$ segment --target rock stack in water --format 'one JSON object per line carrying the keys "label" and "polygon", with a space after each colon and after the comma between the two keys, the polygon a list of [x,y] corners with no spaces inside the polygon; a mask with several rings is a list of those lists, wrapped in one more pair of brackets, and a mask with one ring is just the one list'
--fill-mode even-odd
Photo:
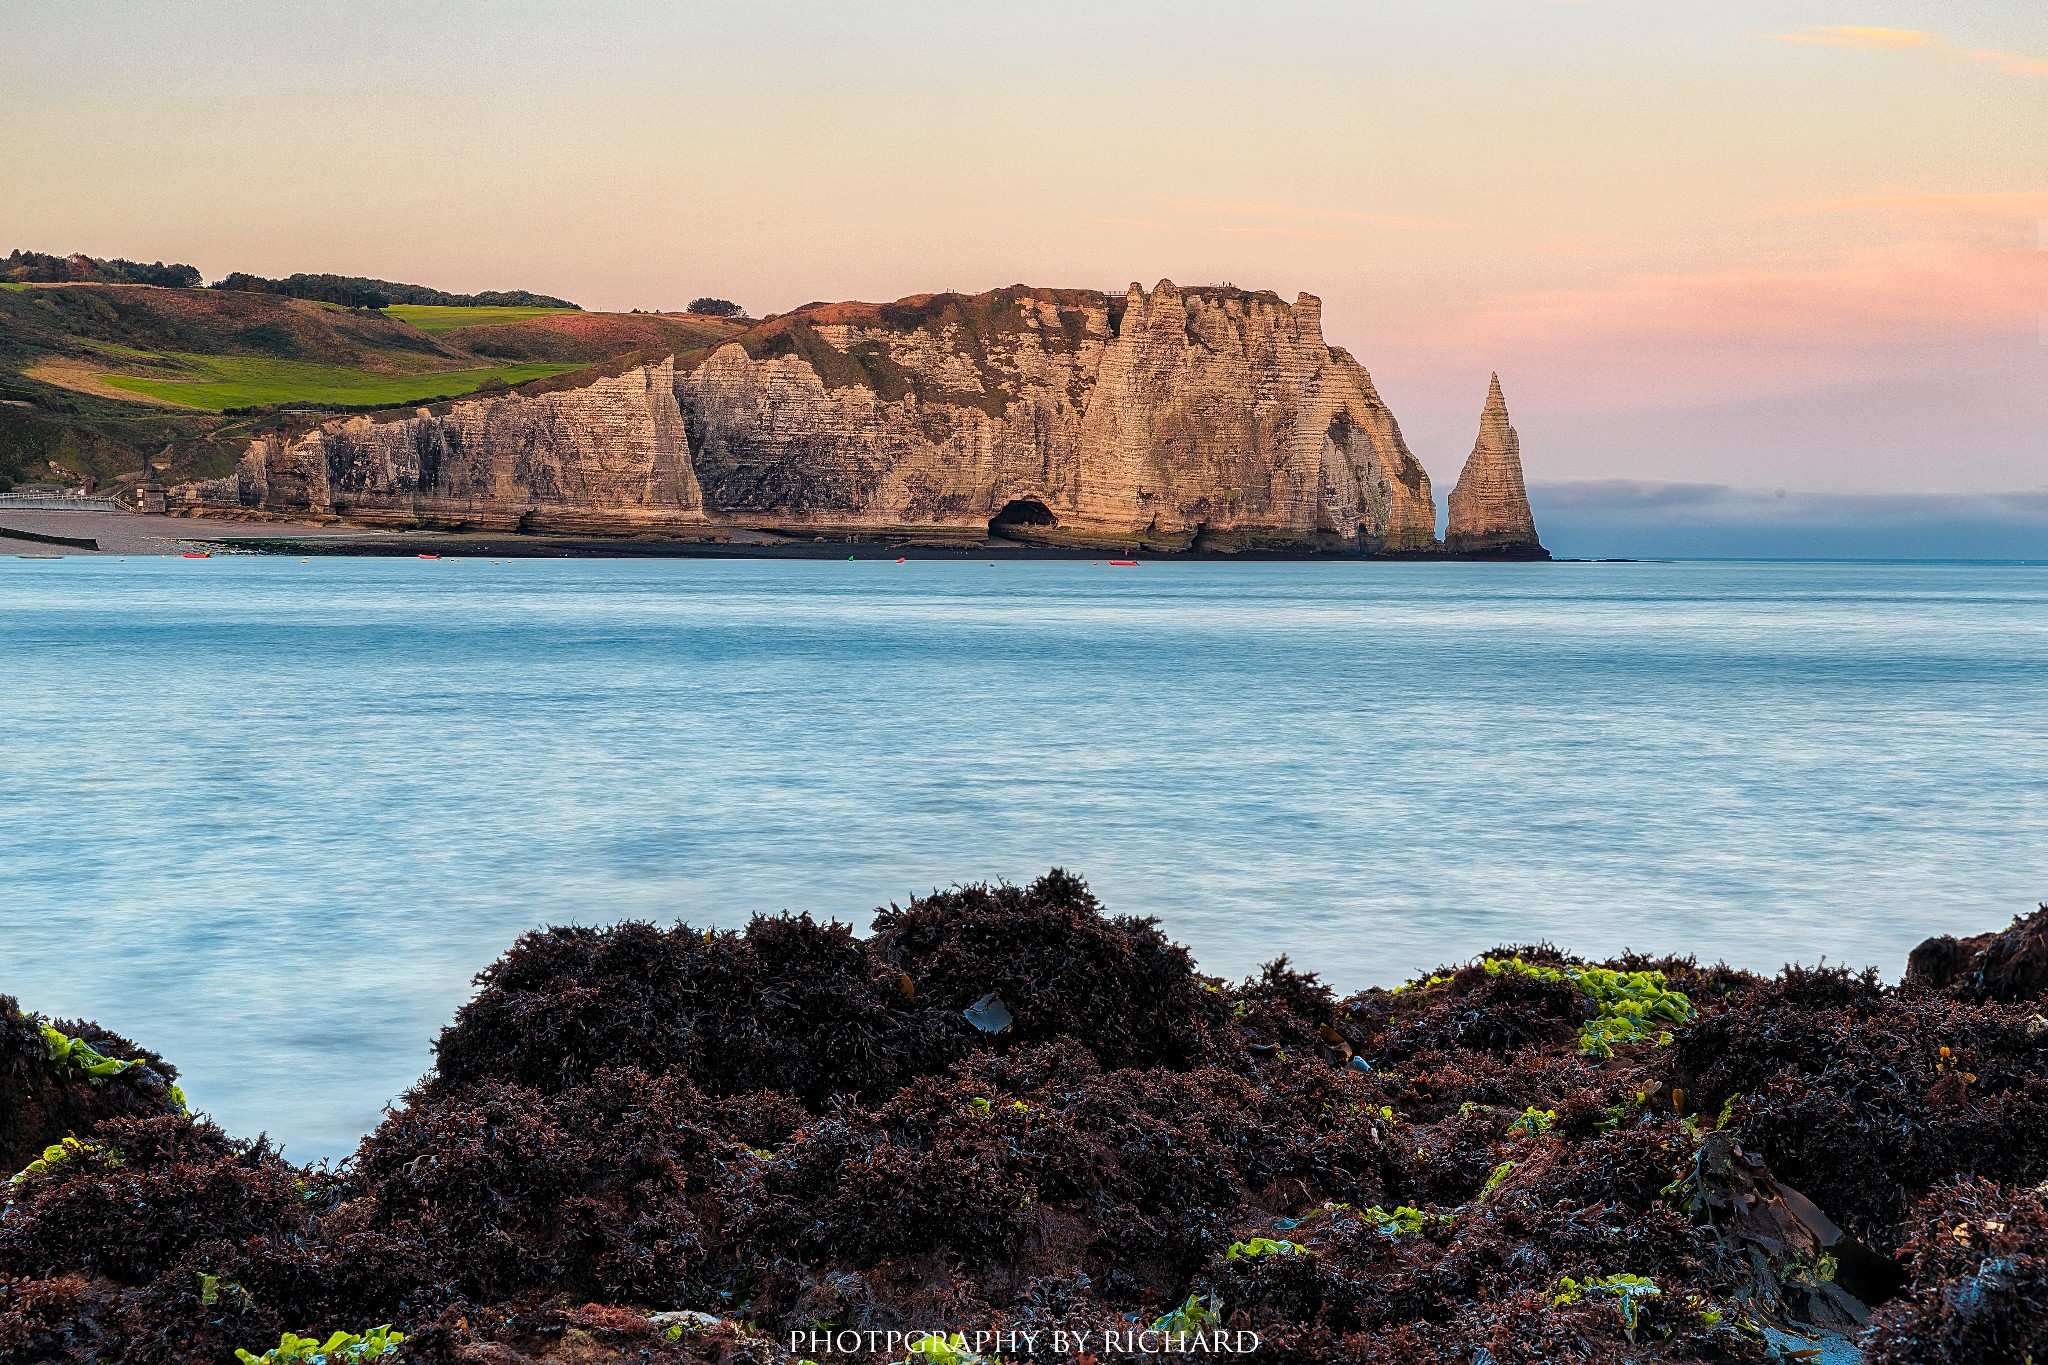
{"label": "rock stack in water", "polygon": [[1445,546],[1451,553],[1505,558],[1548,559],[1550,554],[1539,543],[1527,497],[1519,454],[1518,436],[1510,421],[1497,374],[1493,375],[1477,441],[1450,496]]}

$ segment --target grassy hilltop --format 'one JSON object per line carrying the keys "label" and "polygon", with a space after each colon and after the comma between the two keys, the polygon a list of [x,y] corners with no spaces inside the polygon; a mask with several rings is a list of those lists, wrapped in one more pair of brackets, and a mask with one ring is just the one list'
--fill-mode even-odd
{"label": "grassy hilltop", "polygon": [[[635,353],[695,349],[743,331],[741,321],[688,314],[608,314],[583,311],[566,301],[522,292],[461,296],[416,286],[332,276],[297,276],[279,282],[234,275],[215,288],[116,281],[186,278],[182,268],[15,254],[0,273],[0,490],[26,483],[93,481],[103,489],[135,482],[147,457],[163,477],[179,479],[224,474],[252,434],[315,412],[404,406],[550,377]],[[330,298],[365,298],[382,307],[351,307]]]}

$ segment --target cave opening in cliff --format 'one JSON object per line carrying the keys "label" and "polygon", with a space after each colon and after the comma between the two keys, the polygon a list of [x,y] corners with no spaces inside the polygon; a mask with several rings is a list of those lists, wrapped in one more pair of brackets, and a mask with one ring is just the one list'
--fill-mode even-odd
{"label": "cave opening in cliff", "polygon": [[1057,525],[1057,518],[1041,500],[1027,498],[1011,500],[988,522],[989,534],[1000,536],[1011,535],[1021,530],[1053,527]]}

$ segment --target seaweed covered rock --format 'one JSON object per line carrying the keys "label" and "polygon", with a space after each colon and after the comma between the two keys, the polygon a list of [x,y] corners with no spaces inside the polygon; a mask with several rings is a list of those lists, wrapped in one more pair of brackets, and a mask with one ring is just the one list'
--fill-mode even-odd
{"label": "seaweed covered rock", "polygon": [[2048,998],[2048,904],[2031,915],[2016,919],[2007,930],[1958,939],[1946,934],[1925,940],[1910,953],[1904,983],[1944,991],[1965,999],[2011,1002]]}
{"label": "seaweed covered rock", "polygon": [[972,886],[932,895],[877,914],[871,951],[880,963],[901,970],[920,1005],[949,1012],[962,1011],[993,993],[1014,1021],[1002,1031],[1019,1044],[1070,1036],[1089,1049],[1104,1066],[1190,1066],[1209,1056],[1225,1017],[1221,997],[1198,978],[1187,950],[1165,939],[1151,919],[1108,916],[1081,880],[1057,868],[1027,887]]}
{"label": "seaweed covered rock", "polygon": [[[233,1141],[209,1123],[179,1114],[148,1118],[112,1118],[95,1125],[88,1140],[69,1139],[63,1159],[46,1159],[11,1182],[0,1228],[0,1274],[7,1276],[7,1294],[0,1302],[0,1359],[190,1361],[226,1359],[252,1335],[275,1340],[285,1325],[276,1312],[274,1256],[289,1259],[313,1231],[299,1172],[264,1144]],[[39,1339],[51,1350],[26,1354]]]}
{"label": "seaweed covered rock", "polygon": [[2048,1361],[2048,1189],[2021,1190],[1975,1179],[1945,1184],[1917,1203],[1903,1248],[1911,1267],[1915,1291],[1877,1315],[1866,1360],[1872,1365],[1956,1365],[1984,1361]]}
{"label": "seaweed covered rock", "polygon": [[[2048,1163],[2048,1033],[2034,1009],[1845,971],[1790,968],[1771,980],[1678,957],[1587,963],[1546,944],[1510,947],[1348,999],[1281,959],[1241,984],[1207,978],[1148,921],[1108,917],[1078,880],[1057,871],[1028,887],[964,887],[880,912],[870,937],[800,915],[756,919],[738,934],[635,924],[528,934],[492,969],[440,1042],[438,1065],[338,1169],[300,1168],[168,1106],[168,1067],[88,1025],[64,1026],[114,1069],[60,1115],[42,1028],[10,1013],[8,1095],[40,1095],[36,1134],[65,1130],[8,1187],[0,1224],[0,1360],[206,1365],[339,1331],[394,1345],[389,1365],[657,1365],[991,1359],[972,1344],[905,1345],[910,1331],[1039,1333],[1006,1360],[1156,1360],[1160,1332],[1257,1334],[1255,1360],[1279,1362],[1763,1362],[1771,1330],[1861,1332],[1876,1363],[2042,1358]],[[126,1078],[146,1065],[165,1088],[153,1111]]]}
{"label": "seaweed covered rock", "polygon": [[[771,1091],[793,1095],[815,1110],[837,1093],[879,1101],[913,1078],[937,1075],[971,1050],[1073,1037],[1107,1065],[1191,1065],[1208,1055],[1223,1018],[1222,998],[1198,979],[1187,951],[1167,941],[1150,920],[1106,917],[1080,880],[1057,870],[1026,887],[966,887],[878,913],[875,936],[862,942],[845,925],[816,923],[807,915],[755,918],[742,934],[630,923],[607,929],[557,928],[529,934],[478,979],[481,988],[438,1042],[435,1087],[492,1079],[550,1091],[585,1082],[599,1069],[627,1061],[652,1071],[678,1071],[710,1095]],[[991,994],[1004,1003],[1005,1024],[977,1028],[965,1011]]]}
{"label": "seaweed covered rock", "polygon": [[652,1072],[677,1072],[711,1095],[767,1090],[791,1094],[814,1106],[836,1093],[883,1097],[909,1076],[937,1071],[967,1048],[965,1021],[912,1008],[891,972],[878,969],[846,926],[818,924],[806,916],[754,919],[743,934],[629,923],[606,929],[556,928],[530,933],[477,979],[481,988],[438,1042],[435,1089],[493,1080],[552,1092],[587,1082],[601,1069],[629,1063]]}
{"label": "seaweed covered rock", "polygon": [[1872,972],[1790,969],[1682,1032],[1671,1051],[1667,1075],[1692,1106],[1711,1113],[1731,1104],[1731,1126],[1745,1148],[1767,1155],[1772,1168],[1865,1243],[1889,1253],[1914,1200],[1958,1174],[2029,1186],[2048,1178],[2048,1038],[2027,1007],[1974,1003],[1881,985]]}
{"label": "seaweed covered rock", "polygon": [[17,1172],[65,1137],[86,1133],[103,1119],[183,1112],[183,1099],[175,1084],[178,1072],[161,1057],[91,1023],[47,1020],[23,1014],[14,998],[0,994],[0,1171]]}

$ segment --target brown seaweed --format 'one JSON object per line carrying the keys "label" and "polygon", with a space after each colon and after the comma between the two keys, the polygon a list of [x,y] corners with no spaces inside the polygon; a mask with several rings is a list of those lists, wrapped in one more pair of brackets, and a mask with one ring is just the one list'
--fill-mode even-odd
{"label": "brown seaweed", "polygon": [[[74,1141],[10,1187],[0,1226],[0,1360],[217,1363],[280,1338],[393,1324],[406,1338],[390,1359],[465,1363],[902,1360],[916,1332],[1011,1333],[982,1355],[1097,1362],[1145,1358],[1152,1324],[1261,1342],[1255,1360],[1316,1362],[1763,1361],[1778,1330],[1854,1336],[1885,1365],[2048,1356],[2048,1054],[2040,1000],[1793,967],[1773,979],[1672,957],[1583,964],[1550,945],[1520,946],[1344,1000],[1282,959],[1242,984],[1209,979],[1149,921],[1107,916],[1079,880],[1059,871],[1027,887],[961,887],[881,912],[870,937],[799,915],[756,919],[741,933],[633,924],[529,933],[489,970],[438,1046],[436,1067],[340,1167],[302,1167],[180,1112],[145,1080],[118,1086],[52,1070],[31,1020],[0,1010],[0,1078],[15,1157]],[[90,1032],[106,1055],[143,1060],[164,1085],[175,1073],[123,1040]],[[994,994],[1010,1026],[984,1032],[962,1012]]]}

